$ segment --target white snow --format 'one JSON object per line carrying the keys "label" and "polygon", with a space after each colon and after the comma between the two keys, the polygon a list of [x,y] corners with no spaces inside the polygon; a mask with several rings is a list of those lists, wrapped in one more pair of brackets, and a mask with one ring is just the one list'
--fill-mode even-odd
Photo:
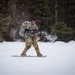
{"label": "white snow", "polygon": [[[58,41],[54,43],[46,42],[38,42],[41,52],[43,55],[47,55],[47,57],[45,58],[34,58],[30,57],[32,58],[18,57],[10,57],[13,55],[20,55],[23,50],[25,46],[24,42],[6,42],[0,43],[0,75],[75,75],[75,41],[72,41],[68,43],[63,42],[59,41]],[[28,50],[27,54],[30,55],[36,55],[36,53],[33,47],[32,46],[30,50]]]}

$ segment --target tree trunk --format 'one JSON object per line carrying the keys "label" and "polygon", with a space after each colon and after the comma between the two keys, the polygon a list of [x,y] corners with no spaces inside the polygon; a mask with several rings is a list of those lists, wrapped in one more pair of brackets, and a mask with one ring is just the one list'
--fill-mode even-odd
{"label": "tree trunk", "polygon": [[55,0],[55,23],[57,26],[57,16],[58,18],[57,13],[58,13],[57,10],[58,3],[57,5],[57,0]]}

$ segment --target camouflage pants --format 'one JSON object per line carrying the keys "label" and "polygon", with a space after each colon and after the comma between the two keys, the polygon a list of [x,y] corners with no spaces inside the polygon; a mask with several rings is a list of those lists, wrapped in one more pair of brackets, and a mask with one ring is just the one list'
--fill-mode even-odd
{"label": "camouflage pants", "polygon": [[36,40],[36,37],[32,38],[34,37],[27,37],[26,40],[26,47],[31,47],[33,45],[34,48],[36,49],[38,46],[38,44]]}
{"label": "camouflage pants", "polygon": [[37,41],[36,42],[37,37],[32,38],[34,37],[27,37],[25,41],[26,41],[26,46],[22,53],[22,54],[26,54],[27,50],[33,45],[34,49],[35,48],[37,55],[41,54],[39,49]]}

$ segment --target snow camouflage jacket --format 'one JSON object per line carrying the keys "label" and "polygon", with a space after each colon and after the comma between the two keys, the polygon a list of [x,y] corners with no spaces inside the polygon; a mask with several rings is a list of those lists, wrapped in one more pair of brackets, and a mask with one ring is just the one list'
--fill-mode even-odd
{"label": "snow camouflage jacket", "polygon": [[29,36],[34,37],[35,37],[36,34],[37,36],[38,32],[38,28],[35,23],[35,25],[30,24],[32,23],[28,21],[26,21],[22,23],[21,28],[19,33],[21,37],[22,36],[25,37],[25,38]]}

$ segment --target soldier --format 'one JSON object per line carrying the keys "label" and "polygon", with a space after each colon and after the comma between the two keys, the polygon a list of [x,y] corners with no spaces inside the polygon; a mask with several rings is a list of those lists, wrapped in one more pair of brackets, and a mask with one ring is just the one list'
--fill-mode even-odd
{"label": "soldier", "polygon": [[[38,27],[36,25],[34,20],[32,21],[30,22],[32,23],[28,22],[30,23],[25,22],[25,25],[23,22],[23,26],[22,24],[21,29],[23,28],[23,30],[25,30],[25,38],[26,46],[21,55],[22,56],[27,56],[27,54],[26,54],[28,50],[29,48],[30,50],[30,48],[33,44],[33,48],[34,47],[37,54],[37,56],[41,57],[43,55],[40,53],[40,49],[39,49],[37,41],[39,40],[38,34],[37,30],[38,32]],[[24,34],[24,31],[22,31],[23,32]]]}

